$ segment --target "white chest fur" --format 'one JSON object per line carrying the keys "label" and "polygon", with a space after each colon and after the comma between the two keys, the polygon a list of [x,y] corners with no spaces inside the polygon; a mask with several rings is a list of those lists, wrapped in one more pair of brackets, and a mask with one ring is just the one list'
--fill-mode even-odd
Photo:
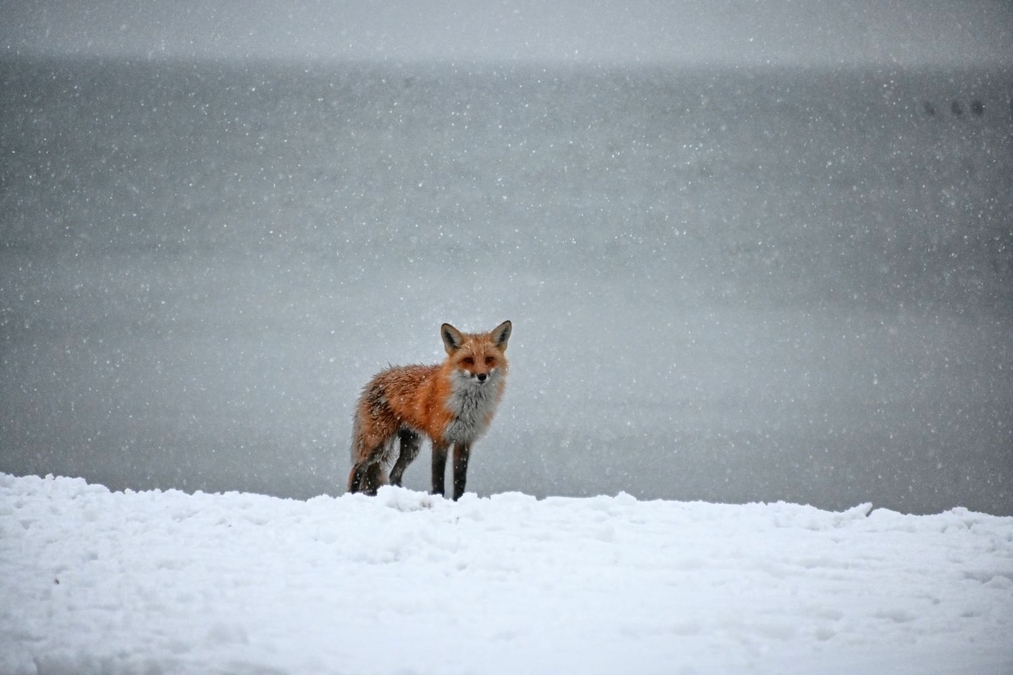
{"label": "white chest fur", "polygon": [[486,381],[482,383],[464,373],[455,373],[452,377],[452,386],[453,392],[448,402],[448,408],[455,416],[447,426],[444,436],[448,443],[472,443],[485,431],[497,407],[503,389],[503,379],[499,371],[493,370]]}

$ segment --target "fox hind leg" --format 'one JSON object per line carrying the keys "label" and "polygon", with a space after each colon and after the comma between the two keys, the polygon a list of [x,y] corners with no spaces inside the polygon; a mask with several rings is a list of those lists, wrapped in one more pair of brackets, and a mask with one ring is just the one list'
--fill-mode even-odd
{"label": "fox hind leg", "polygon": [[353,466],[349,476],[348,491],[352,493],[359,492],[369,495],[375,495],[379,487],[387,482],[388,471],[394,463],[394,441],[393,434],[389,437],[372,446],[371,450],[363,451],[357,449],[369,446],[366,439],[361,438],[357,428],[353,445]]}
{"label": "fox hind leg", "polygon": [[382,447],[374,451],[365,459],[355,464],[350,472],[348,490],[351,493],[361,492],[367,495],[375,495],[379,487],[387,483],[386,469],[390,462],[385,461],[385,454]]}
{"label": "fox hind leg", "polygon": [[380,484],[382,469],[380,458],[380,452],[375,451],[353,466],[349,475],[348,492],[353,493],[362,492],[370,495],[375,494]]}
{"label": "fox hind leg", "polygon": [[417,456],[420,450],[422,441],[420,435],[412,429],[402,428],[398,433],[398,437],[400,445],[400,450],[399,455],[391,470],[389,479],[391,484],[397,486],[401,486],[403,473],[408,466]]}
{"label": "fox hind leg", "polygon": [[379,460],[369,465],[366,469],[362,485],[362,492],[367,495],[375,496],[380,486],[386,483],[383,469],[383,465]]}
{"label": "fox hind leg", "polygon": [[357,463],[353,466],[350,472],[348,482],[348,492],[353,493],[366,491],[366,487],[368,479],[367,475],[371,465],[367,458],[367,460]]}

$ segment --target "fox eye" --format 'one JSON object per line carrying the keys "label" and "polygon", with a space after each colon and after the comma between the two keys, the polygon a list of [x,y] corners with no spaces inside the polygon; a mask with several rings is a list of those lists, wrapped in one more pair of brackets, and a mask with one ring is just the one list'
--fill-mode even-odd
{"label": "fox eye", "polygon": [[471,357],[466,357],[462,359],[462,363],[466,365],[474,365],[474,359]]}
{"label": "fox eye", "polygon": [[495,358],[491,356],[487,356],[485,359],[485,364],[490,366],[494,364],[495,362]]}

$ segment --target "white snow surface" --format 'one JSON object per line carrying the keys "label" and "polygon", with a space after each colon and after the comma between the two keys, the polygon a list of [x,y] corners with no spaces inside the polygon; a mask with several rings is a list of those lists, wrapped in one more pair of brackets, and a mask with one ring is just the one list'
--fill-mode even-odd
{"label": "white snow surface", "polygon": [[359,495],[290,500],[247,493],[115,492],[79,479],[0,476],[0,669],[2,673],[601,673],[1013,673],[1013,519],[955,509],[938,515],[910,516],[862,504],[839,514],[787,503],[735,505],[637,500],[628,495],[537,499],[523,494],[467,495],[459,502],[388,486],[375,499]]}

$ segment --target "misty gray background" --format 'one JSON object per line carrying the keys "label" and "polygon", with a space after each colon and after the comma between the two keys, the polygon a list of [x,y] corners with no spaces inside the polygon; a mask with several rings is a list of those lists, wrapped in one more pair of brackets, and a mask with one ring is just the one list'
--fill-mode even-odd
{"label": "misty gray background", "polygon": [[275,0],[178,0],[169,4],[128,0],[5,0],[0,25],[0,47],[23,54],[57,53],[162,58],[282,59],[304,63],[315,60],[456,61],[718,65],[835,65],[890,64],[903,66],[1011,64],[1013,39],[1013,6],[1000,0],[934,0],[930,4],[907,0],[682,0],[667,2],[644,0],[555,0],[386,0],[382,3],[328,0],[282,3]]}
{"label": "misty gray background", "polygon": [[[471,464],[469,490],[578,495],[625,491],[642,498],[799,501],[836,509],[864,501],[915,513],[960,506],[1011,515],[1013,438],[1013,118],[1009,6],[1002,3],[795,3],[556,4],[390,4],[383,14],[351,4],[196,3],[148,4],[5,2],[0,15],[0,471],[83,476],[118,489],[252,490],[299,498],[344,490],[353,402],[370,375],[388,364],[442,359],[438,327],[443,320],[476,331],[513,319],[510,382],[502,410]],[[410,487],[428,486],[427,452],[405,476]]]}

